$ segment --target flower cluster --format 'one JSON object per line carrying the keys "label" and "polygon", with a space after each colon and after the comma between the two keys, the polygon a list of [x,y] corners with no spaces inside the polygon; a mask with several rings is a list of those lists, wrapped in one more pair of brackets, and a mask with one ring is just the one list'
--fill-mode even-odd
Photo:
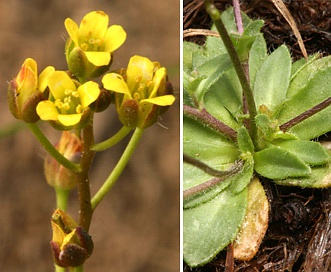
{"label": "flower cluster", "polygon": [[[57,129],[62,130],[79,129],[84,128],[97,110],[93,105],[99,104],[99,100],[107,98],[108,106],[113,92],[115,95],[115,102],[120,121],[126,126],[144,128],[149,127],[157,121],[158,116],[164,112],[174,101],[171,85],[167,80],[166,69],[156,62],[152,62],[147,58],[135,55],[131,58],[127,68],[105,74],[102,79],[103,87],[91,79],[99,77],[110,69],[113,57],[113,52],[121,46],[126,39],[126,33],[120,25],[113,25],[108,28],[109,16],[102,11],[94,11],[85,15],[79,26],[70,18],[65,19],[65,27],[69,36],[65,48],[68,71],[57,71],[51,66],[47,67],[39,76],[36,61],[30,58],[26,59],[18,75],[10,82],[8,90],[8,100],[11,112],[17,118],[30,123],[36,122],[40,119],[49,122]],[[109,94],[105,94],[105,89]]]}

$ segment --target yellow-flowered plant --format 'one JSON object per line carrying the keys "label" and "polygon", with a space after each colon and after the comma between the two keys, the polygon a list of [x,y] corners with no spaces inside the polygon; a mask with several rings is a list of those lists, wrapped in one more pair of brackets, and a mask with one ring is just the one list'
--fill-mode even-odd
{"label": "yellow-flowered plant", "polygon": [[71,128],[83,121],[84,117],[89,116],[89,105],[96,101],[100,93],[99,87],[97,83],[92,81],[89,81],[81,85],[70,78],[66,72],[62,71],[55,71],[47,79],[50,92],[49,99],[39,103],[36,110],[42,120],[51,121],[55,121],[57,126],[65,128]]}
{"label": "yellow-flowered plant", "polygon": [[39,121],[39,117],[36,113],[36,105],[45,98],[43,93],[47,87],[47,82],[46,80],[50,73],[51,73],[55,70],[54,67],[50,66],[44,69],[42,73],[38,76],[37,64],[35,60],[31,58],[27,58],[22,65],[21,69],[16,77],[12,80],[10,82],[8,90],[8,99],[9,107],[11,112],[17,119],[21,119],[26,122],[31,123]]}
{"label": "yellow-flowered plant", "polygon": [[139,56],[132,56],[126,70],[121,69],[121,74],[113,73],[106,74],[103,78],[102,82],[105,88],[116,93],[116,105],[120,120],[125,126],[134,127],[145,128],[155,123],[159,115],[176,100],[172,94],[172,87],[167,83],[166,68],[160,66],[159,62],[152,62],[147,58]]}
{"label": "yellow-flowered plant", "polygon": [[[171,84],[168,80],[165,67],[142,56],[133,56],[130,60],[127,68],[109,72],[113,58],[112,53],[122,45],[126,38],[126,33],[120,25],[108,26],[109,18],[103,11],[92,11],[84,16],[79,26],[71,18],[65,19],[65,27],[69,35],[65,48],[68,71],[59,71],[50,65],[38,76],[37,62],[29,57],[25,60],[17,76],[8,85],[8,105],[14,117],[23,120],[45,148],[48,153],[45,157],[44,169],[47,182],[55,189],[57,208],[52,217],[51,223],[53,232],[51,246],[56,272],[62,272],[68,267],[70,271],[81,272],[85,261],[92,254],[93,246],[92,238],[88,233],[94,210],[112,187],[126,166],[145,129],[157,122],[159,116],[167,110],[175,101]],[[89,170],[96,152],[104,150],[114,145],[133,131],[131,139],[116,166],[94,196],[90,192]],[[118,117],[124,126],[105,141],[100,143],[94,143],[93,120],[96,113],[105,110],[113,104],[117,107]],[[80,206],[77,223],[66,212],[70,190],[77,187]],[[48,122],[56,129],[63,131],[59,143],[52,145],[39,127],[39,120]],[[92,79],[107,73],[102,79],[102,85]]]}
{"label": "yellow-flowered plant", "polygon": [[81,22],[79,27],[73,20],[69,18],[65,20],[65,27],[70,37],[67,42],[66,47],[66,58],[69,69],[72,73],[79,77],[97,77],[109,69],[112,58],[112,53],[122,45],[126,38],[126,33],[122,27],[118,25],[113,25],[108,28],[109,19],[108,15],[102,11],[94,11],[85,15]]}

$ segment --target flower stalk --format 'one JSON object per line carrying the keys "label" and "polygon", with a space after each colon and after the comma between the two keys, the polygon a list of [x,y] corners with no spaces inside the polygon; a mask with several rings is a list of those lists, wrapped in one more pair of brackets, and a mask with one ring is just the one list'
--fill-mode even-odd
{"label": "flower stalk", "polygon": [[127,146],[117,164],[105,182],[99,190],[94,196],[91,201],[92,205],[92,210],[94,211],[95,209],[108,192],[109,192],[123,171],[137,146],[144,131],[144,129],[136,128]]}
{"label": "flower stalk", "polygon": [[250,126],[250,130],[252,139],[256,139],[257,133],[257,128],[255,122],[255,117],[257,113],[256,107],[252,91],[241,63],[238,55],[229,35],[226,30],[225,26],[221,20],[220,13],[214,5],[212,0],[205,0],[206,10],[210,16],[214,23],[218,31],[227,50],[233,64],[235,70],[240,82],[247,105],[249,113]]}
{"label": "flower stalk", "polygon": [[93,146],[94,142],[93,128],[93,124],[89,124],[84,128],[83,133],[83,143],[84,147],[80,165],[82,170],[78,175],[78,190],[80,207],[79,220],[79,224],[84,230],[88,231],[90,226],[93,210],[92,211],[91,200],[90,188],[89,175],[89,170],[95,154],[95,151],[91,150],[91,146]]}
{"label": "flower stalk", "polygon": [[34,123],[27,123],[28,127],[37,139],[50,155],[54,157],[55,160],[65,167],[77,173],[81,172],[81,168],[79,164],[74,163],[66,158],[60,153],[58,151],[49,141],[42,131],[40,129],[38,125]]}

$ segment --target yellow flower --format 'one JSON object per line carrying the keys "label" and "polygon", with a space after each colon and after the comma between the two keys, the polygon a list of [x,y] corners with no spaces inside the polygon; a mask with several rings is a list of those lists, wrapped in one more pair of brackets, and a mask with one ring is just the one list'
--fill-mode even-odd
{"label": "yellow flower", "polygon": [[54,262],[59,266],[64,267],[75,267],[79,266],[84,263],[87,258],[92,254],[93,248],[93,242],[91,238],[87,232],[83,229],[67,214],[61,210],[57,209],[53,213],[51,222],[52,226],[53,237],[51,242],[50,242],[53,255]]}
{"label": "yellow flower", "polygon": [[[55,160],[54,157],[49,154],[47,154],[45,158],[44,165],[44,170],[46,179],[49,185],[58,188],[65,190],[69,190],[74,188],[77,184],[78,180],[77,174],[70,170],[65,167]],[[61,138],[59,143],[55,146],[59,153],[69,160],[76,163],[79,162],[83,149],[83,145],[81,139],[75,134],[68,131],[64,131]]]}
{"label": "yellow flower", "polygon": [[139,56],[133,56],[130,60],[126,71],[122,71],[121,74],[113,73],[106,74],[103,78],[102,82],[105,88],[116,93],[116,105],[120,121],[125,125],[129,127],[134,127],[145,128],[150,126],[156,122],[159,115],[163,113],[175,100],[175,98],[172,94],[172,89],[167,81],[166,69],[157,62],[152,62],[147,58]]}
{"label": "yellow flower", "polygon": [[90,111],[88,106],[98,98],[100,91],[98,84],[95,82],[90,81],[76,87],[75,82],[70,78],[66,72],[62,71],[54,71],[48,78],[48,86],[50,90],[50,95],[49,100],[41,101],[37,107],[37,112],[42,120],[55,121],[55,126],[62,130],[70,129],[78,124],[84,125],[84,121]]}
{"label": "yellow flower", "polygon": [[9,107],[11,112],[15,118],[24,120],[25,122],[32,123],[36,122],[40,119],[36,112],[36,107],[39,102],[45,99],[43,93],[47,86],[47,77],[55,70],[54,67],[49,66],[43,70],[43,71],[38,78],[38,73],[37,64],[35,60],[28,57],[24,62],[18,74],[14,79],[10,81],[7,95]]}
{"label": "yellow flower", "polygon": [[85,15],[81,22],[79,27],[72,19],[68,18],[65,21],[65,26],[70,38],[66,45],[66,56],[69,68],[71,72],[79,77],[96,77],[102,74],[108,69],[111,62],[111,54],[123,44],[126,38],[126,33],[120,25],[113,25],[108,28],[109,19],[108,15],[102,11],[94,11]]}

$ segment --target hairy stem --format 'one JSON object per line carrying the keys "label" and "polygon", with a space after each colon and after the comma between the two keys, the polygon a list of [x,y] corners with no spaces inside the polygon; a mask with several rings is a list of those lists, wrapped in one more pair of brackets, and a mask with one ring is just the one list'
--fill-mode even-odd
{"label": "hairy stem", "polygon": [[229,35],[228,34],[220,16],[220,13],[214,5],[212,0],[205,0],[206,11],[207,11],[214,23],[220,35],[230,57],[239,80],[246,100],[250,118],[250,131],[252,139],[257,139],[257,128],[254,120],[257,113],[256,107],[252,91],[249,84],[242,66],[238,55]]}
{"label": "hairy stem", "polygon": [[193,119],[208,126],[214,130],[222,134],[229,139],[236,141],[237,137],[237,132],[233,129],[222,122],[207,112],[206,109],[199,110],[195,108],[185,105],[183,105],[183,109],[184,115]]}
{"label": "hairy stem", "polygon": [[233,0],[233,6],[235,18],[238,32],[241,35],[243,32],[243,28],[244,30],[243,26],[242,17],[241,15],[240,4],[239,0]]}
{"label": "hairy stem", "polygon": [[284,132],[285,132],[292,127],[310,117],[324,109],[330,105],[331,105],[331,97],[328,98],[317,105],[310,109],[295,117],[283,124],[278,128]]}
{"label": "hairy stem", "polygon": [[[243,161],[239,161],[232,167],[228,170],[224,171],[219,171],[214,169],[195,159],[184,154],[184,162],[189,163],[197,167],[202,170],[211,175],[214,174],[215,178],[213,178],[203,183],[183,191],[183,198],[185,199],[202,192],[222,182],[227,178],[236,174],[241,171],[242,171],[243,167]],[[212,171],[209,170],[212,169]]]}

